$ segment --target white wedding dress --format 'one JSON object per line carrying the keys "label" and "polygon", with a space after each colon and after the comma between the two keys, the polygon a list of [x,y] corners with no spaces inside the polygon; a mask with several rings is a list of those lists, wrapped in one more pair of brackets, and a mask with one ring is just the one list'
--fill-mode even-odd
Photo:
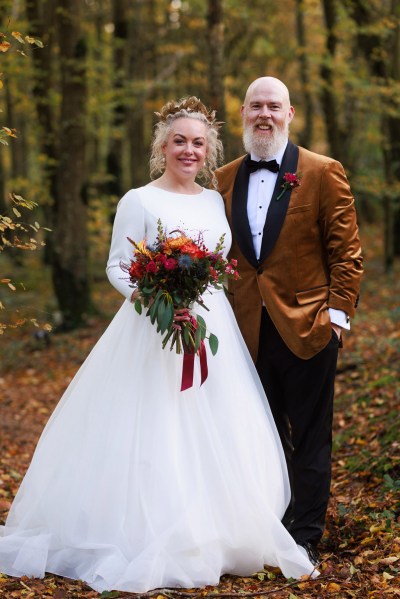
{"label": "white wedding dress", "polygon": [[[204,296],[209,313],[195,305],[194,312],[202,313],[209,328],[219,339],[219,350],[214,358],[208,350],[209,379],[200,387],[199,367],[196,362],[194,387],[180,393],[182,356],[161,347],[161,337],[143,313],[140,317],[130,302],[126,300],[68,387],[43,432],[31,464],[14,501],[5,526],[0,527],[0,572],[15,576],[43,577],[47,572],[85,581],[94,589],[139,592],[161,587],[198,587],[217,584],[222,574],[250,575],[265,565],[278,566],[286,577],[300,577],[313,571],[313,567],[280,522],[291,495],[284,458],[269,406],[223,290]],[[197,195],[180,195],[149,185],[126,193],[117,211],[107,272],[111,283],[128,298],[133,293],[119,262],[129,263],[133,248],[126,238],[151,242],[157,237],[157,218],[170,230],[180,227],[194,234],[203,230],[205,244],[211,251],[224,231],[228,250],[231,238],[220,194],[206,189]]]}

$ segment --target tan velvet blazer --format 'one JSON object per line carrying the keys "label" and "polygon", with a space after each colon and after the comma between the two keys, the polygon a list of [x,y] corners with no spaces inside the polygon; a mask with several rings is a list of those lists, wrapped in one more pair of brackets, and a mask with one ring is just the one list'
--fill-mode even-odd
{"label": "tan velvet blazer", "polygon": [[[362,260],[354,202],[343,167],[339,162],[298,147],[289,141],[278,176],[265,223],[260,260],[256,259],[247,213],[248,174],[242,157],[226,165],[217,171],[219,190],[225,201],[227,217],[233,233],[233,241],[230,257],[237,259],[241,280],[229,282],[230,299],[240,328],[253,359],[257,359],[262,305],[264,303],[277,329],[290,350],[300,358],[309,359],[326,346],[332,336],[328,307],[343,310],[352,318],[358,301],[359,289],[362,272]],[[283,177],[286,172],[301,173],[301,185],[285,192],[278,201],[277,197],[282,190]]]}

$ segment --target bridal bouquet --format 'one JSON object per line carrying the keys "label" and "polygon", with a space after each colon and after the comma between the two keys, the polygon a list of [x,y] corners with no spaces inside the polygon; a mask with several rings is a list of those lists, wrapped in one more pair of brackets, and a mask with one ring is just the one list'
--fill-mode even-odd
{"label": "bridal bouquet", "polygon": [[[197,353],[200,357],[203,382],[207,376],[204,341],[207,338],[213,356],[218,350],[218,338],[207,330],[206,321],[199,315],[194,316],[188,312],[187,319],[174,323],[174,314],[177,309],[190,309],[194,301],[206,309],[202,296],[206,290],[221,289],[226,278],[237,279],[236,260],[227,260],[223,257],[224,235],[222,235],[215,249],[211,251],[205,246],[201,231],[194,239],[181,230],[175,230],[168,233],[158,219],[158,234],[154,244],[148,245],[146,240],[136,241],[129,239],[135,249],[130,265],[122,265],[123,269],[128,272],[132,286],[138,290],[140,296],[134,303],[136,311],[141,315],[143,307],[148,309],[146,314],[163,337],[162,342],[163,349],[170,341],[170,349],[175,348],[178,354],[184,353],[183,379],[189,379],[188,373],[191,368],[185,368],[185,361],[192,364]],[[182,389],[192,385],[182,379]]]}

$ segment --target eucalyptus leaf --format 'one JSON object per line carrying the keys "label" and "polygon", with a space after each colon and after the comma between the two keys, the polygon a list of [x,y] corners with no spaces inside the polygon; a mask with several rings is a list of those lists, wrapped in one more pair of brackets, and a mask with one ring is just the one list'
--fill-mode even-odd
{"label": "eucalyptus leaf", "polygon": [[173,305],[169,302],[165,305],[164,303],[164,311],[162,320],[160,322],[160,326],[161,332],[163,335],[165,331],[170,329],[173,321],[174,313]]}
{"label": "eucalyptus leaf", "polygon": [[156,297],[149,309],[148,314],[150,317],[151,322],[153,325],[156,319],[158,304],[159,298]]}
{"label": "eucalyptus leaf", "polygon": [[174,329],[171,328],[167,333],[163,339],[162,342],[162,349],[165,349],[165,347],[169,340],[173,334],[174,333]]}
{"label": "eucalyptus leaf", "polygon": [[161,322],[163,318],[165,310],[165,301],[161,300],[158,302],[157,315],[157,321],[160,326],[161,326]]}
{"label": "eucalyptus leaf", "polygon": [[[186,346],[190,347],[190,345],[189,326],[185,326],[185,323],[182,327],[183,333],[183,338]],[[186,323],[186,325],[189,325],[189,323]]]}
{"label": "eucalyptus leaf", "polygon": [[166,305],[165,301],[164,300],[160,300],[158,304],[157,315],[158,331],[161,331],[162,335],[164,333],[165,329],[163,331],[162,326],[163,318],[165,313]]}
{"label": "eucalyptus leaf", "polygon": [[214,334],[210,333],[209,340],[209,344],[212,354],[213,355],[215,355],[217,353],[218,349],[218,339]]}
{"label": "eucalyptus leaf", "polygon": [[205,321],[202,316],[196,315],[197,323],[198,321],[199,328],[201,332],[201,338],[204,339],[206,335],[206,325]]}

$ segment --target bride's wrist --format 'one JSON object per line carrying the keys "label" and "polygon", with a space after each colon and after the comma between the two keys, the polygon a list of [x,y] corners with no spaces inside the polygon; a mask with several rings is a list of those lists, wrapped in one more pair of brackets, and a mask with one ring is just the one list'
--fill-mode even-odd
{"label": "bride's wrist", "polygon": [[140,299],[140,294],[138,290],[136,288],[132,293],[130,297],[130,303],[134,303],[137,299]]}

